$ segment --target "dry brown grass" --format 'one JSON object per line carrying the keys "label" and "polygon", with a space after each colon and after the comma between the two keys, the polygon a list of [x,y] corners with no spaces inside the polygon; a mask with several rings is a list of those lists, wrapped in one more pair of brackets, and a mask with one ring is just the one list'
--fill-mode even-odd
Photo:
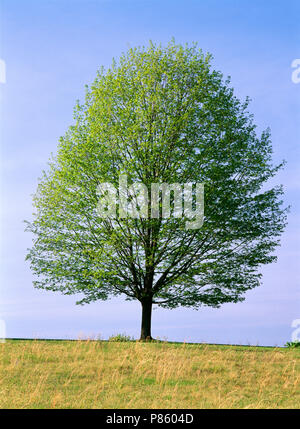
{"label": "dry brown grass", "polygon": [[8,341],[0,346],[0,408],[170,408],[300,408],[300,350],[269,348],[201,345],[184,344],[131,342],[123,343],[96,341]]}

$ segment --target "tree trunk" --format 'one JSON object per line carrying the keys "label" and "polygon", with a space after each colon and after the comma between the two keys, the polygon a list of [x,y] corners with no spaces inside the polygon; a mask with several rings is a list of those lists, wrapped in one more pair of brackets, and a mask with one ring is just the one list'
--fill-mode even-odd
{"label": "tree trunk", "polygon": [[148,299],[141,302],[142,306],[142,315],[141,330],[141,334],[140,339],[143,340],[152,339],[151,334],[151,325],[152,305],[152,299]]}

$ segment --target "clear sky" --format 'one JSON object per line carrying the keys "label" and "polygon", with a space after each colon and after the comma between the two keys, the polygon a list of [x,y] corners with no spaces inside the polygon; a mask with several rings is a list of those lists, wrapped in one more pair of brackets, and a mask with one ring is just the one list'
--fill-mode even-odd
{"label": "clear sky", "polygon": [[1,33],[0,56],[6,63],[6,83],[1,85],[1,263],[0,318],[5,321],[7,337],[64,338],[101,335],[104,339],[114,333],[125,332],[138,338],[140,326],[140,303],[127,302],[121,298],[82,306],[74,306],[78,296],[64,296],[57,293],[37,290],[32,287],[33,276],[24,258],[32,238],[24,229],[23,219],[31,220],[32,210],[31,194],[35,191],[41,171],[45,169],[51,152],[55,153],[59,138],[72,123],[73,106],[76,100],[83,98],[85,84],[91,83],[101,65],[107,66],[130,46],[148,44],[149,39],[165,44],[174,36],[177,43],[197,41],[202,50],[213,53],[215,68],[230,76],[237,96],[243,98],[248,95],[252,100],[250,107],[259,130],[271,127],[275,163],[285,158],[287,165],[274,182],[283,184],[286,192],[285,203],[292,205],[288,226],[282,238],[282,245],[277,250],[278,262],[262,268],[263,278],[260,288],[247,292],[245,301],[237,304],[227,304],[218,309],[203,308],[197,311],[186,309],[167,310],[155,309],[153,313],[153,336],[178,341],[282,345],[291,339],[293,320],[300,319],[299,276],[299,213],[300,84],[292,83],[292,61],[300,56],[300,2],[295,0],[112,0],[1,0]]}

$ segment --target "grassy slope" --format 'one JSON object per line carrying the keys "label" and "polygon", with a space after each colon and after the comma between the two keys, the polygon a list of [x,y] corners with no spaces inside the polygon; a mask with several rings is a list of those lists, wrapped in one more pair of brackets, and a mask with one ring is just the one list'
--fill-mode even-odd
{"label": "grassy slope", "polygon": [[8,341],[0,345],[0,408],[7,408],[300,408],[300,350],[250,347],[131,342],[121,343],[94,341]]}

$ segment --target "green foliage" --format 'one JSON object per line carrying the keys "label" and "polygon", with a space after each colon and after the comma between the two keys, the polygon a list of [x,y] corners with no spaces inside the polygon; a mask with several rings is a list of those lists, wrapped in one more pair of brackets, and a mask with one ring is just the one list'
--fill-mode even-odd
{"label": "green foliage", "polygon": [[300,347],[300,341],[296,340],[297,341],[287,342],[285,345],[286,347],[291,348],[296,348]]}
{"label": "green foliage", "polygon": [[[35,238],[27,257],[36,276],[35,287],[67,294],[82,294],[81,304],[122,294],[129,300],[150,301],[162,307],[173,308],[180,306],[197,308],[202,305],[217,307],[223,303],[241,301],[245,292],[260,284],[259,266],[276,261],[274,252],[286,222],[286,209],[282,208],[282,187],[267,187],[267,181],[274,176],[284,163],[273,167],[269,129],[257,137],[252,118],[247,109],[250,101],[240,102],[226,79],[211,67],[211,55],[206,55],[195,45],[180,46],[173,41],[166,47],[151,45],[147,48],[132,48],[107,70],[101,69],[92,85],[87,89],[84,103],[75,105],[74,123],[60,140],[57,155],[50,160],[48,171],[43,173],[34,198],[35,214],[32,222],[27,222],[27,228]],[[185,230],[185,218],[155,219],[102,219],[96,212],[98,200],[96,189],[99,183],[109,182],[117,188],[120,173],[127,175],[129,184],[136,182],[144,183],[149,189],[151,183],[179,183],[196,182],[205,184],[204,226],[197,230]]]}
{"label": "green foliage", "polygon": [[124,333],[122,334],[117,334],[109,337],[108,341],[113,342],[128,342],[136,340],[132,337]]}

